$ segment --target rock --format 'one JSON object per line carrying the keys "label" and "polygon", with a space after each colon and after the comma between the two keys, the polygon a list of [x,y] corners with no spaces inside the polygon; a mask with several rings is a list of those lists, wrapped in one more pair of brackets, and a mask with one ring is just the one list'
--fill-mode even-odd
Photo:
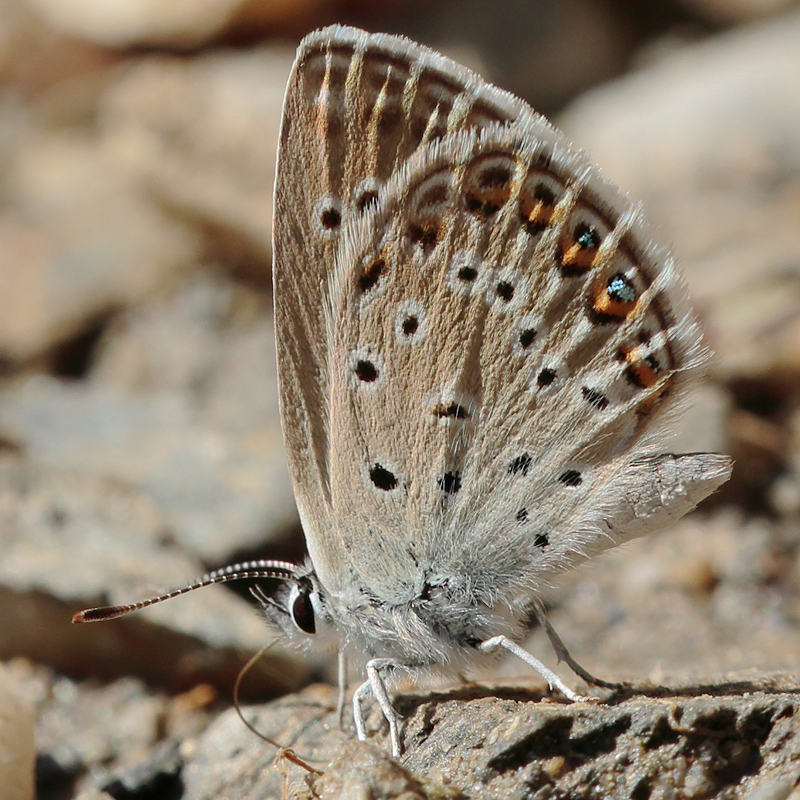
{"label": "rock", "polygon": [[281,540],[296,529],[297,519],[283,448],[277,406],[275,355],[272,322],[257,308],[236,318],[234,297],[225,283],[205,283],[202,277],[122,320],[99,350],[96,379],[82,382],[65,382],[44,376],[32,377],[0,391],[0,431],[38,464],[93,476],[111,478],[144,491],[157,506],[168,531],[186,552],[219,566],[235,554]]}
{"label": "rock", "polygon": [[[184,785],[186,795],[199,800],[211,800],[223,793],[230,800],[248,797],[279,797],[283,780],[281,772],[286,770],[291,781],[298,779],[301,785],[305,770],[281,759],[276,762],[276,748],[260,739],[245,727],[235,714],[225,713],[217,718],[202,735],[185,747]],[[340,750],[351,737],[339,729],[335,721],[335,690],[328,686],[312,685],[299,694],[275,701],[275,705],[243,708],[244,715],[257,730],[283,747],[294,749],[300,757],[314,767],[321,770]]]}
{"label": "rock", "polygon": [[[121,776],[147,783],[166,792],[167,776],[181,765],[176,755],[180,739],[200,735],[214,715],[215,694],[207,691],[202,702],[189,705],[185,694],[172,698],[147,688],[142,682],[130,678],[118,680],[105,686],[77,683],[56,675],[43,667],[34,667],[18,660],[13,663],[17,673],[24,675],[26,692],[35,698],[38,707],[37,722],[37,790],[50,796],[75,792],[82,797],[97,796],[103,789],[112,792],[114,797],[120,797],[125,783]],[[199,698],[198,688],[189,695]]]}
{"label": "rock", "polygon": [[[603,7],[589,0],[538,0],[534,3],[515,0],[499,0],[491,5],[479,2],[433,5],[425,21],[423,31],[418,20],[407,20],[408,30],[417,29],[423,40],[455,59],[467,64],[497,85],[524,98],[538,110],[548,113],[552,108],[559,108],[578,92],[609,79],[623,70],[634,42],[625,28],[628,23],[618,8]],[[576,59],[576,45],[579,41],[581,57]]]}
{"label": "rock", "polygon": [[[731,511],[708,515],[692,514],[668,530],[629,543],[562,577],[556,590],[548,594],[555,607],[548,617],[576,660],[594,674],[609,681],[669,678],[685,682],[704,679],[710,674],[735,674],[745,677],[755,670],[765,675],[784,670],[793,671],[800,658],[800,646],[792,632],[798,605],[798,583],[795,574],[798,546],[796,532],[782,536],[780,527],[760,520],[745,520]],[[537,629],[525,646],[562,675],[565,666],[556,663],[544,632]],[[510,677],[526,674],[516,659],[503,662],[503,673]]]}
{"label": "rock", "polygon": [[[292,752],[281,754],[245,727],[232,708],[213,719],[205,705],[194,711],[190,724],[173,725],[179,702],[144,690],[140,683],[126,679],[98,689],[51,678],[39,669],[41,706],[38,731],[40,763],[50,762],[50,775],[77,776],[78,797],[88,800],[100,791],[133,793],[181,786],[183,795],[201,800],[224,796],[230,800],[258,797],[312,798],[390,798],[442,800],[568,796],[577,798],[646,796],[659,797],[671,789],[686,797],[753,797],[800,780],[800,743],[796,722],[800,697],[792,680],[773,681],[754,673],[746,680],[655,686],[645,682],[616,692],[602,691],[600,703],[572,703],[524,686],[465,686],[438,692],[409,692],[408,685],[394,692],[394,703],[404,718],[401,730],[405,751],[398,763],[387,755],[388,736],[379,708],[367,706],[369,741],[361,743],[337,727],[334,688],[318,685],[267,704],[242,708],[254,728]],[[298,758],[315,771],[298,766]]]}
{"label": "rock", "polygon": [[179,48],[196,47],[231,30],[255,28],[266,30],[305,23],[323,4],[323,0],[254,0],[174,0],[166,5],[155,0],[117,0],[113,3],[91,0],[27,0],[53,27],[79,37],[111,47],[156,46]]}
{"label": "rock", "polygon": [[[376,745],[365,742],[351,741],[343,747],[337,757],[314,782],[314,792],[323,800],[336,800],[340,798],[354,798],[366,795],[375,800],[426,800],[432,797],[425,789],[423,783],[390,757],[386,750]],[[439,798],[447,797],[444,792],[438,791],[435,796]],[[451,792],[449,796],[456,798],[460,793]]]}
{"label": "rock", "polygon": [[34,15],[25,9],[15,0],[1,0],[0,7],[3,23],[0,29],[0,76],[6,81],[15,70],[17,60],[20,58],[20,51],[28,38],[29,29],[33,22]]}
{"label": "rock", "polygon": [[[247,712],[259,727],[325,774],[305,776],[301,767],[286,765],[290,797],[355,798],[493,798],[554,797],[595,798],[661,797],[677,790],[684,797],[737,796],[755,786],[793,784],[800,778],[796,761],[800,746],[795,719],[800,698],[790,684],[773,684],[759,680],[672,688],[642,685],[607,697],[600,704],[568,703],[520,688],[465,688],[440,694],[400,695],[395,702],[406,718],[402,730],[406,751],[397,765],[384,752],[388,744],[378,712],[370,715],[369,726],[381,730],[364,743],[343,743],[343,734],[336,729],[333,710],[324,710],[334,702],[333,691],[312,686],[287,706],[288,698]],[[230,711],[199,737],[184,766],[187,792],[197,799],[218,797],[222,788],[229,799],[278,796],[282,781],[272,748],[238,731]]]}
{"label": "rock", "polygon": [[220,563],[236,550],[259,547],[269,533],[285,534],[294,519],[290,488],[278,434],[267,427],[231,435],[204,424],[184,396],[164,392],[141,398],[111,387],[89,387],[70,385],[38,376],[2,393],[0,400],[0,424],[9,438],[19,443],[35,462],[56,469],[77,470],[88,476],[106,476],[144,490],[161,509],[168,532],[189,551],[211,563]]}
{"label": "rock", "polygon": [[712,22],[718,24],[733,24],[745,22],[772,15],[790,8],[793,4],[792,0],[680,0],[680,3],[693,12],[701,15]]}
{"label": "rock", "polygon": [[116,308],[141,299],[194,258],[197,243],[185,226],[158,213],[114,154],[88,136],[68,134],[38,135],[33,133],[15,155],[6,191],[13,208],[0,213],[0,355],[9,360],[29,359],[44,352]]}
{"label": "rock", "polygon": [[[367,703],[369,742],[337,727],[335,690],[320,685],[244,711],[257,728],[325,774],[310,773],[249,731],[225,702],[243,660],[272,636],[249,605],[217,586],[105,625],[70,626],[70,613],[85,606],[142,598],[244,554],[296,555],[299,532],[281,448],[269,292],[271,192],[280,110],[292,48],[251,44],[265,29],[317,5],[231,0],[174,3],[0,0],[0,189],[0,553],[0,658],[23,655],[40,663],[18,693],[37,705],[37,787],[47,797],[255,797],[552,798],[733,797],[787,800],[799,780],[796,618],[800,618],[800,543],[798,539],[797,332],[798,63],[800,15],[722,35],[682,50],[575,103],[562,122],[674,237],[719,358],[715,384],[702,389],[676,449],[736,449],[738,483],[697,516],[594,561],[552,589],[550,618],[574,656],[602,678],[633,680],[624,690],[595,692],[603,703],[570,705],[543,689],[520,660],[503,661],[489,686],[464,685],[435,692],[404,679],[394,691],[406,752],[398,763],[389,757],[385,722],[378,708]],[[588,0],[516,6],[515,22],[532,17],[538,26],[503,35],[505,21],[473,3],[441,13],[439,39],[476,47],[495,79],[546,104],[559,104],[567,91],[618,69],[636,43],[620,39],[623,15],[602,15]],[[249,697],[295,689],[312,674],[323,674],[324,655],[301,663],[277,647],[242,686]],[[582,691],[539,629],[526,646]],[[175,49],[249,36],[250,50],[203,47],[178,59]],[[11,726],[15,746],[30,743],[22,717]],[[772,516],[744,515],[724,504],[763,509],[768,497]],[[386,9],[374,10],[370,28],[384,27]],[[71,351],[80,367],[64,368]]]}
{"label": "rock", "polygon": [[7,209],[0,209],[0,356],[13,362],[39,357],[165,285],[176,272],[192,266],[202,247],[266,287],[269,283],[271,199],[278,125],[285,81],[291,61],[290,51],[281,48],[210,56],[194,61],[151,57],[110,84],[99,103],[99,133],[44,132],[24,113],[12,108],[0,137],[8,145],[5,158]]}
{"label": "rock", "polygon": [[20,690],[19,681],[13,673],[0,665],[0,777],[0,796],[5,800],[31,800],[34,796],[34,766],[36,751],[34,740],[35,716],[33,703]]}
{"label": "rock", "polygon": [[146,58],[107,90],[100,104],[101,129],[115,151],[125,153],[129,164],[156,197],[202,231],[209,249],[268,285],[270,277],[272,198],[278,129],[286,81],[293,58],[293,50],[285,47],[267,47],[245,52],[221,52],[191,60],[160,57]]}
{"label": "rock", "polygon": [[[0,659],[20,655],[52,665],[68,675],[110,678],[121,675],[134,675],[181,691],[208,682],[229,696],[234,679],[248,658],[274,637],[248,604],[222,587],[211,587],[122,619],[94,625],[72,626],[68,620],[76,610],[109,602],[131,602],[189,581],[202,573],[202,566],[164,540],[165,524],[144,494],[127,488],[110,479],[50,469],[7,457],[0,461],[0,613],[3,622]],[[279,646],[246,678],[244,693],[278,692],[301,685],[307,673],[299,661]]]}
{"label": "rock", "polygon": [[[7,630],[0,643],[0,654],[23,654],[73,675],[113,676],[129,673],[182,689],[206,681],[227,692],[245,660],[273,636],[249,605],[217,586],[119,621],[79,628],[66,625],[71,613],[87,606],[137,600],[191,580],[205,572],[204,563],[219,567],[270,542],[275,545],[297,530],[297,518],[283,452],[277,406],[272,322],[262,297],[219,278],[198,275],[119,319],[97,346],[89,379],[67,382],[39,375],[8,384],[0,392],[0,431],[24,456],[0,461],[0,506],[4,559],[0,567],[0,609],[4,609]],[[279,647],[248,679],[246,691],[253,693],[298,687],[308,670]],[[39,621],[34,629],[25,621],[33,616]]]}
{"label": "rock", "polygon": [[54,32],[23,0],[0,0],[0,83],[2,87],[3,125],[7,123],[8,106],[17,105],[33,115],[41,126],[52,127],[85,124],[93,112],[97,97],[107,78],[121,59],[120,55],[102,47]]}
{"label": "rock", "polygon": [[664,450],[677,453],[690,452],[726,452],[729,444],[728,433],[728,424],[731,400],[729,394],[720,386],[710,382],[704,382],[694,390],[684,410],[672,423],[672,436],[665,441]]}

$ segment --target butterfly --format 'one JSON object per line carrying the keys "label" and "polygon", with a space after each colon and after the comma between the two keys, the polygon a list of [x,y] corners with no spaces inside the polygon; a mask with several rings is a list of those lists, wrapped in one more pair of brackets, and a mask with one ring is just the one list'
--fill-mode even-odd
{"label": "butterfly", "polygon": [[[542,614],[542,596],[553,577],[596,553],[674,522],[729,478],[732,463],[725,454],[663,454],[664,440],[692,385],[702,378],[709,353],[670,250],[657,242],[642,214],[564,135],[522,101],[449,59],[408,39],[335,25],[307,36],[299,46],[283,107],[275,188],[273,289],[282,421],[289,467],[309,554],[307,563],[253,562],[222,570],[158,599],[211,583],[243,577],[278,577],[286,586],[278,598],[257,592],[269,621],[295,637],[320,639],[365,662],[366,678],[352,698],[356,732],[367,737],[362,702],[374,696],[388,722],[394,756],[402,752],[399,722],[386,686],[393,675],[436,668],[458,673],[507,651],[517,654],[572,700],[582,699],[519,644],[536,618],[544,625],[559,656],[587,680],[595,681],[569,654]],[[84,612],[81,621],[116,616],[150,602]]]}

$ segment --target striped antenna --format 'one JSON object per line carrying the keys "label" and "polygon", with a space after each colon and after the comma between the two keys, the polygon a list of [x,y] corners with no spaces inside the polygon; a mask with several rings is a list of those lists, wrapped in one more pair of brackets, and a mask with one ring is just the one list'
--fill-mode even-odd
{"label": "striped antenna", "polygon": [[288,562],[269,560],[258,560],[229,566],[209,573],[193,582],[155,597],[129,604],[92,608],[75,613],[72,619],[73,624],[110,620],[203,587],[241,579],[264,578],[275,578],[285,580],[296,581],[300,579],[297,565]]}

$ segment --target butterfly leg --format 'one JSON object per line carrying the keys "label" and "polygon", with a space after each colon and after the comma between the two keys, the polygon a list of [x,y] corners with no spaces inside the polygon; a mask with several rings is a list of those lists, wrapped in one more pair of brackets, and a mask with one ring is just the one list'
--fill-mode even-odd
{"label": "butterfly leg", "polygon": [[393,661],[386,659],[371,659],[366,666],[368,679],[354,692],[353,703],[354,720],[358,739],[362,741],[366,740],[366,731],[361,703],[368,695],[372,694],[378,703],[389,725],[392,748],[392,755],[395,759],[401,756],[402,750],[399,734],[398,716],[392,705],[383,679],[381,675],[381,671],[398,666]]}
{"label": "butterfly leg", "polygon": [[594,700],[578,694],[571,689],[561,680],[559,676],[528,652],[506,636],[500,635],[491,638],[481,643],[480,649],[486,652],[493,652],[501,648],[506,649],[524,661],[542,676],[547,682],[551,689],[556,688],[573,702]]}
{"label": "butterfly leg", "polygon": [[538,621],[546,633],[551,644],[559,660],[564,662],[580,677],[588,683],[602,688],[615,689],[623,688],[623,684],[609,682],[595,677],[578,663],[571,655],[565,645],[549,622],[543,610],[536,608],[535,613]]}
{"label": "butterfly leg", "polygon": [[347,660],[344,649],[339,649],[337,661],[337,687],[338,691],[337,698],[337,716],[340,729],[344,730],[344,712],[346,703],[347,681]]}

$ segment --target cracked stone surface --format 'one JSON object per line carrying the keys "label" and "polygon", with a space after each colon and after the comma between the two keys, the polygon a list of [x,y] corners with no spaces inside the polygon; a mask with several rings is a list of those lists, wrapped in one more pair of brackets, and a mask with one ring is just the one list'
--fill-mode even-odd
{"label": "cracked stone surface", "polygon": [[[800,779],[800,728],[796,721],[800,687],[778,679],[772,682],[716,682],[707,686],[629,687],[594,703],[570,703],[533,690],[495,686],[492,690],[470,687],[429,695],[401,696],[396,705],[404,714],[403,738],[407,752],[396,762],[388,756],[385,731],[379,731],[362,744],[337,728],[334,692],[328,687],[314,686],[298,695],[244,711],[249,720],[325,775],[310,775],[244,729],[233,711],[221,716],[180,755],[183,791],[193,798],[277,797],[283,787],[292,798],[358,797],[368,786],[373,798],[569,798],[730,798],[787,797]],[[378,725],[378,714],[371,715],[370,725]]]}

